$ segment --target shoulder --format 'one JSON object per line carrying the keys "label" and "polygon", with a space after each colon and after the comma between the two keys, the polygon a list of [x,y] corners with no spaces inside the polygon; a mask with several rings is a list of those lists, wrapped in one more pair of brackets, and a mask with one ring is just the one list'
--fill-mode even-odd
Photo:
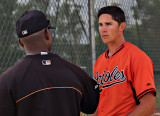
{"label": "shoulder", "polygon": [[80,76],[82,78],[88,76],[89,77],[87,73],[81,68],[79,67],[81,66],[78,66],[64,59],[59,56],[56,58],[63,63],[63,67],[64,66],[70,70],[74,73],[77,75],[75,76]]}
{"label": "shoulder", "polygon": [[126,49],[126,50],[129,54],[129,52],[132,54],[137,54],[141,52],[143,52],[139,47],[129,42],[126,42],[124,45]]}
{"label": "shoulder", "polygon": [[141,59],[152,60],[150,58],[145,52],[135,45],[128,42],[125,43],[126,49],[126,53],[130,55],[133,59]]}
{"label": "shoulder", "polygon": [[25,70],[28,63],[28,60],[24,58],[22,59],[15,65],[11,67],[4,72],[0,75],[0,81],[3,80],[7,81],[12,80],[16,78],[17,78],[22,75],[23,72],[24,74],[24,70]]}
{"label": "shoulder", "polygon": [[136,46],[130,43],[128,43],[126,47],[126,53],[125,53],[128,60],[131,64],[132,65],[132,69],[137,69],[141,68],[139,69],[145,69],[146,71],[146,68],[152,70],[153,66],[153,63],[151,59],[146,53]]}
{"label": "shoulder", "polygon": [[80,70],[82,70],[80,67],[64,59],[57,55],[57,59],[63,63],[63,65],[69,68],[73,69],[74,68]]}

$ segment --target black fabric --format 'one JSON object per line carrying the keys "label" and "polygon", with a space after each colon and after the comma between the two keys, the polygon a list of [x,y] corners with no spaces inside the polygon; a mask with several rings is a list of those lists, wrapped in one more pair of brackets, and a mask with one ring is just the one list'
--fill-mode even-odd
{"label": "black fabric", "polygon": [[138,99],[137,98],[136,92],[131,82],[130,81],[131,88],[133,92],[133,96],[135,100],[136,104],[137,105],[141,104],[140,103]]}
{"label": "black fabric", "polygon": [[[0,76],[0,115],[3,116],[80,116],[80,111],[87,113],[94,113],[97,107],[99,98],[99,93],[97,83],[88,76],[87,73],[75,65],[64,60],[57,55],[49,53],[48,55],[40,55],[40,54],[28,56],[24,58],[16,65],[5,72]],[[51,61],[51,64],[45,65],[41,62],[45,61]]]}
{"label": "black fabric", "polygon": [[53,27],[49,26],[50,22],[49,19],[48,21],[44,13],[40,11],[36,10],[32,10],[30,11],[25,11],[18,19],[16,23],[16,32],[19,38],[27,37],[28,36],[39,31],[48,27],[50,29],[55,29],[55,27]]}

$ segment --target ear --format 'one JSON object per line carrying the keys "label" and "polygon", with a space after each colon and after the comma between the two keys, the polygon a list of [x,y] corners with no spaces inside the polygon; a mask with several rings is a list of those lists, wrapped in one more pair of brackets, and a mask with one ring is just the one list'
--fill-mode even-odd
{"label": "ear", "polygon": [[24,45],[21,41],[19,37],[18,41],[20,46],[22,46],[24,49]]}
{"label": "ear", "polygon": [[47,41],[48,51],[50,51],[52,47],[52,40],[50,32],[47,28],[45,31],[45,39],[47,40],[46,43]]}
{"label": "ear", "polygon": [[46,29],[45,32],[45,38],[46,40],[50,40],[51,38],[50,37],[50,33],[48,29]]}
{"label": "ear", "polygon": [[123,21],[120,25],[120,30],[123,31],[124,31],[125,27],[126,27],[126,23],[124,22]]}

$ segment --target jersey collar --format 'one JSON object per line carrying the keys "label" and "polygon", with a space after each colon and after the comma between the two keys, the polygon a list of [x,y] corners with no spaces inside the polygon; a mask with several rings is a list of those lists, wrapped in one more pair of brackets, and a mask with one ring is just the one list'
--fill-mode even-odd
{"label": "jersey collar", "polygon": [[[124,45],[126,42],[125,43],[121,45],[117,51],[111,56],[112,57],[124,48]],[[106,59],[111,58],[108,56],[109,50],[108,48],[105,54],[105,57],[108,58]]]}

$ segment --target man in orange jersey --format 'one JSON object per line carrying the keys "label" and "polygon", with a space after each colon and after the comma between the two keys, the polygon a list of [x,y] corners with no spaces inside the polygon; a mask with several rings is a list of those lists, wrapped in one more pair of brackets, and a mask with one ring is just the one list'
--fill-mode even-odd
{"label": "man in orange jersey", "polygon": [[116,6],[108,6],[100,9],[98,13],[99,23],[99,31],[101,38],[104,43],[108,45],[108,49],[104,53],[100,55],[95,64],[94,68],[94,72],[93,79],[99,84],[99,88],[101,92],[100,95],[100,99],[98,107],[96,111],[92,116],[147,116],[153,113],[154,109],[156,90],[154,82],[153,71],[153,65],[151,60],[144,52],[134,45],[130,43],[125,41],[123,32],[126,26],[125,19],[125,15],[122,9]]}

